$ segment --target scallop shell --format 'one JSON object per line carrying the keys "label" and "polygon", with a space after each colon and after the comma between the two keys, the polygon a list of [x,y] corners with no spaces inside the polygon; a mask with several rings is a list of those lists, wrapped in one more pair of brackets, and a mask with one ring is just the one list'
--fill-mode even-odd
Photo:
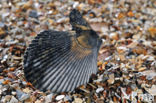
{"label": "scallop shell", "polygon": [[68,32],[64,32],[48,30],[38,34],[29,46],[26,51],[24,57],[24,71],[26,79],[33,84],[33,86],[42,91],[50,90],[55,93],[72,91],[77,87],[81,85],[86,84],[89,80],[90,76],[94,73],[94,75],[97,71],[97,57],[99,46],[91,48],[85,48],[80,45],[76,40],[76,37],[70,34],[72,33]]}

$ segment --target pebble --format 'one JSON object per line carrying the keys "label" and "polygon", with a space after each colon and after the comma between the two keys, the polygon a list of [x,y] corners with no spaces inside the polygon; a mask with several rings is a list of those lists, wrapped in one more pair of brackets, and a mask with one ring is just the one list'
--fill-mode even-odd
{"label": "pebble", "polygon": [[3,100],[4,102],[5,103],[10,101],[11,97],[11,95],[6,95]]}
{"label": "pebble", "polygon": [[149,89],[146,90],[151,94],[151,95],[156,96],[156,85],[154,85]]}
{"label": "pebble", "polygon": [[19,103],[17,99],[13,96],[12,95],[10,102],[8,103]]}
{"label": "pebble", "polygon": [[58,101],[64,98],[66,96],[64,95],[58,95],[56,98],[57,102]]}
{"label": "pebble", "polygon": [[130,95],[129,95],[125,92],[125,88],[121,88],[122,94],[123,94],[123,98],[128,99],[130,99]]}
{"label": "pebble", "polygon": [[143,71],[141,74],[146,76],[147,81],[148,80],[152,80],[155,76],[156,78],[156,72],[155,72],[152,70],[145,70],[147,71]]}
{"label": "pebble", "polygon": [[118,40],[119,39],[119,35],[117,33],[113,32],[114,33],[110,33],[109,36],[111,39]]}
{"label": "pebble", "polygon": [[36,18],[38,18],[38,14],[37,11],[33,10],[29,11],[29,17]]}
{"label": "pebble", "polygon": [[110,60],[112,57],[113,56],[108,56],[110,57],[106,57],[105,60],[106,61]]}
{"label": "pebble", "polygon": [[74,8],[76,8],[79,4],[79,2],[74,2],[73,7]]}
{"label": "pebble", "polygon": [[13,91],[10,93],[15,96],[17,94],[15,93],[17,92]]}
{"label": "pebble", "polygon": [[134,92],[133,90],[132,95],[132,100],[137,96],[137,92]]}
{"label": "pebble", "polygon": [[147,61],[154,61],[156,59],[152,56],[149,56],[147,59]]}
{"label": "pebble", "polygon": [[0,28],[3,28],[5,26],[4,23],[0,22]]}
{"label": "pebble", "polygon": [[27,82],[26,81],[22,81],[22,83],[25,87],[27,84]]}
{"label": "pebble", "polygon": [[72,98],[70,96],[66,95],[64,100],[70,102],[72,102]]}
{"label": "pebble", "polygon": [[105,88],[101,87],[96,89],[96,93],[102,92],[104,89]]}
{"label": "pebble", "polygon": [[80,98],[75,98],[74,101],[74,103],[83,103],[83,100]]}
{"label": "pebble", "polygon": [[53,94],[50,94],[45,97],[45,101],[46,103],[50,103],[52,100],[52,98]]}
{"label": "pebble", "polygon": [[16,91],[18,99],[21,101],[23,101],[29,98],[30,96],[30,95],[23,92],[19,90]]}
{"label": "pebble", "polygon": [[18,41],[18,40],[13,40],[15,41],[10,41],[6,42],[6,45],[11,46],[9,45],[13,45],[19,42]]}
{"label": "pebble", "polygon": [[27,88],[23,89],[23,92],[29,94],[32,92],[29,87],[25,87]]}
{"label": "pebble", "polygon": [[113,84],[115,80],[114,76],[115,78],[114,73],[113,73],[109,75],[109,79],[106,81],[110,84]]}
{"label": "pebble", "polygon": [[11,13],[7,12],[2,14],[2,18],[3,20],[7,18],[6,17],[10,15],[10,14]]}
{"label": "pebble", "polygon": [[68,20],[64,17],[62,18],[61,18],[56,21],[57,23],[61,23],[65,21],[66,20]]}
{"label": "pebble", "polygon": [[42,103],[42,101],[40,100],[36,100],[35,103]]}
{"label": "pebble", "polygon": [[99,82],[103,81],[103,75],[100,75],[98,79],[94,80],[94,82]]}
{"label": "pebble", "polygon": [[137,85],[136,84],[132,84],[131,86],[132,90],[135,90],[133,91],[137,90]]}
{"label": "pebble", "polygon": [[4,79],[0,79],[0,87],[1,85],[4,81]]}

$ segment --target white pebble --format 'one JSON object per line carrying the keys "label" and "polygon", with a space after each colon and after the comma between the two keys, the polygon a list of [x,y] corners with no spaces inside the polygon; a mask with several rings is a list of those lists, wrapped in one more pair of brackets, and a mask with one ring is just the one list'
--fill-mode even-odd
{"label": "white pebble", "polygon": [[101,87],[96,89],[96,93],[98,93],[104,90],[105,89]]}
{"label": "white pebble", "polygon": [[64,98],[66,96],[64,95],[58,95],[56,98],[56,100],[60,100]]}

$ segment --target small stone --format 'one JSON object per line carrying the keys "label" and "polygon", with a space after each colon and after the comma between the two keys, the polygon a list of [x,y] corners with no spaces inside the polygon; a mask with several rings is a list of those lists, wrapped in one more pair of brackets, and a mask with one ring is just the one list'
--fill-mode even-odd
{"label": "small stone", "polygon": [[91,92],[85,88],[83,86],[79,88],[81,89],[80,90],[84,91],[84,92],[89,94]]}
{"label": "small stone", "polygon": [[21,101],[23,101],[29,98],[30,96],[30,95],[23,92],[19,90],[16,91],[18,99]]}
{"label": "small stone", "polygon": [[139,72],[143,72],[142,71],[146,70],[146,67],[141,67],[140,69],[139,67]]}
{"label": "small stone", "polygon": [[126,89],[126,94],[130,95],[132,92],[131,86],[130,88],[129,85]]}
{"label": "small stone", "polygon": [[99,93],[103,91],[104,89],[105,88],[101,87],[96,89],[96,93]]}
{"label": "small stone", "polygon": [[11,97],[11,95],[6,95],[4,99],[5,103],[10,101]]}
{"label": "small stone", "polygon": [[33,0],[29,0],[28,2],[24,3],[24,6],[22,3],[22,9],[24,9],[24,10],[32,8],[33,2]]}
{"label": "small stone", "polygon": [[23,92],[30,94],[32,92],[29,88],[25,88],[24,90],[23,88]]}
{"label": "small stone", "polygon": [[[16,84],[12,84],[11,87],[15,89],[19,88],[19,84],[15,83]],[[17,82],[18,82],[18,81],[17,80]]]}
{"label": "small stone", "polygon": [[6,45],[11,46],[9,45],[13,45],[19,42],[16,40],[15,40],[13,41],[6,42]]}
{"label": "small stone", "polygon": [[146,59],[149,61],[154,61],[156,59],[152,56],[150,56]]}
{"label": "small stone", "polygon": [[5,77],[1,76],[0,75],[0,79],[3,79]]}
{"label": "small stone", "polygon": [[148,30],[152,38],[156,38],[156,28],[152,27],[151,26]]}
{"label": "small stone", "polygon": [[4,23],[0,22],[0,28],[3,28],[5,26]]}
{"label": "small stone", "polygon": [[132,102],[133,100],[133,98],[134,100],[137,95],[137,92],[132,91],[132,95],[131,93],[132,97]]}
{"label": "small stone", "polygon": [[127,46],[129,48],[135,48],[138,44],[138,42],[134,41]]}
{"label": "small stone", "polygon": [[17,78],[15,74],[16,73],[8,73],[8,77],[12,79],[16,79]]}
{"label": "small stone", "polygon": [[72,100],[72,98],[70,96],[66,95],[65,97],[65,101],[67,101],[71,102]]}
{"label": "small stone", "polygon": [[105,61],[111,60],[112,56],[108,56],[110,57],[107,57],[106,56]]}
{"label": "small stone", "polygon": [[75,98],[74,101],[74,103],[83,103],[83,100],[80,98]]}
{"label": "small stone", "polygon": [[45,97],[45,101],[46,103],[50,103],[52,100],[52,98],[53,94],[50,94]]}
{"label": "small stone", "polygon": [[130,95],[126,93],[126,89],[125,88],[121,88],[121,91],[123,95],[123,98],[128,99],[130,98]]}
{"label": "small stone", "polygon": [[5,18],[11,14],[8,12],[4,13],[2,13],[2,19],[7,19]]}
{"label": "small stone", "polygon": [[93,81],[95,82],[99,82],[103,81],[103,75],[100,75],[98,79],[96,80]]}
{"label": "small stone", "polygon": [[93,18],[97,17],[96,16],[95,12],[93,11],[88,11],[89,16]]}
{"label": "small stone", "polygon": [[114,40],[118,40],[119,39],[119,35],[116,33],[110,33],[109,37]]}
{"label": "small stone", "polygon": [[42,101],[40,100],[36,100],[35,103],[42,103]]}
{"label": "small stone", "polygon": [[13,67],[8,70],[10,71],[14,71],[16,69]]}
{"label": "small stone", "polygon": [[24,94],[18,99],[21,101],[23,101],[29,98],[30,96],[28,94]]}
{"label": "small stone", "polygon": [[16,92],[12,91],[11,93],[12,95],[16,95]]}
{"label": "small stone", "polygon": [[38,18],[38,14],[37,11],[33,10],[32,9],[29,13],[29,17],[36,18]]}
{"label": "small stone", "polygon": [[130,17],[133,17],[134,15],[135,14],[131,11],[130,11],[126,14]]}
{"label": "small stone", "polygon": [[79,4],[79,2],[74,2],[73,7],[74,8],[76,8]]}
{"label": "small stone", "polygon": [[0,29],[0,38],[5,37],[5,33],[6,34],[4,30],[1,28]]}
{"label": "small stone", "polygon": [[8,84],[10,81],[11,80],[6,80],[2,82],[4,85]]}
{"label": "small stone", "polygon": [[110,84],[113,84],[115,79],[114,77],[114,73],[109,75],[109,79],[106,81]]}
{"label": "small stone", "polygon": [[122,13],[119,13],[117,18],[120,19],[122,19],[126,16]]}
{"label": "small stone", "polygon": [[96,103],[104,103],[104,101],[103,100],[98,98],[96,101]]}
{"label": "small stone", "polygon": [[156,78],[156,72],[153,70],[148,70],[141,72],[144,76],[145,75],[147,80],[152,80],[155,76]]}
{"label": "small stone", "polygon": [[133,91],[137,90],[137,85],[136,84],[132,84],[131,87]]}
{"label": "small stone", "polygon": [[104,26],[102,28],[101,26],[101,30],[103,33],[107,33],[109,31],[108,27]]}
{"label": "small stone", "polygon": [[146,90],[151,94],[151,95],[156,96],[156,85],[154,85],[149,89]]}
{"label": "small stone", "polygon": [[18,101],[13,95],[9,103],[18,103]]}
{"label": "small stone", "polygon": [[57,102],[58,101],[64,98],[66,96],[64,95],[58,95],[56,98]]}
{"label": "small stone", "polygon": [[[36,99],[37,97],[33,95],[31,95],[31,97],[25,100],[24,103],[34,103],[32,102],[36,101]],[[50,102],[45,102],[48,103]]]}
{"label": "small stone", "polygon": [[25,87],[27,84],[27,82],[26,81],[22,81],[22,83]]}
{"label": "small stone", "polygon": [[66,20],[68,20],[64,17],[59,19],[55,22],[59,23],[62,23]]}
{"label": "small stone", "polygon": [[118,54],[119,52],[120,54],[123,53],[129,49],[123,46],[118,46],[120,47],[117,47]]}

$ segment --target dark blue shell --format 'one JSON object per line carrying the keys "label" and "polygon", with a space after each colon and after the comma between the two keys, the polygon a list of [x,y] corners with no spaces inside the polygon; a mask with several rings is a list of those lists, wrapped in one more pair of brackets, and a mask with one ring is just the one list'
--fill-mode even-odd
{"label": "dark blue shell", "polygon": [[[79,37],[83,36],[83,29],[80,36],[76,36],[78,32],[77,31],[74,35],[69,32],[46,30],[48,31],[44,31],[37,35],[27,49],[24,56],[24,70],[25,76],[27,81],[32,83],[34,87],[41,90],[42,91],[51,90],[51,92],[65,92],[72,91],[77,87],[84,84],[88,83],[90,77],[93,73],[96,74],[97,70],[97,59],[98,51],[100,47],[101,43],[101,39],[99,39],[97,35],[97,37],[91,35],[92,32],[87,31],[89,32],[84,31],[90,36],[84,36],[85,38],[86,39],[77,41]],[[86,44],[92,47],[90,48],[84,47],[80,42],[84,42],[82,44]],[[87,44],[85,40],[89,41]],[[88,43],[90,42],[95,42],[93,43]]]}

